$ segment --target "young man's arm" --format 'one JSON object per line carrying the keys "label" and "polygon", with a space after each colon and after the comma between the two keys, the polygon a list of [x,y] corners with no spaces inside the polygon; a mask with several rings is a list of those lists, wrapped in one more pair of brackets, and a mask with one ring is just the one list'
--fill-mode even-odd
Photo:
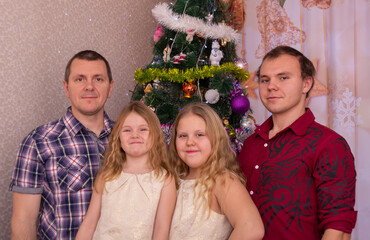
{"label": "young man's arm", "polygon": [[354,158],[347,143],[343,138],[336,134],[331,134],[322,145],[323,147],[319,150],[318,159],[314,172],[315,185],[317,186],[316,192],[319,222],[319,228],[324,232],[323,239],[327,240],[332,239],[350,239],[350,234],[355,226],[358,211],[354,211],[355,197],[356,173],[354,163]]}
{"label": "young man's arm", "polygon": [[351,238],[351,234],[340,231],[333,229],[327,229],[324,233],[322,240],[350,240]]}
{"label": "young man's arm", "polygon": [[39,213],[41,198],[41,194],[28,194],[13,192],[13,212],[11,222],[11,240],[32,240],[36,239],[37,223],[37,218]]}

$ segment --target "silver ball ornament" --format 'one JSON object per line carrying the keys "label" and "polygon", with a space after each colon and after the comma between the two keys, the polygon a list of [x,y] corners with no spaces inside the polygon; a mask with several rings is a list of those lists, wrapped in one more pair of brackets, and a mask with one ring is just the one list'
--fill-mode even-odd
{"label": "silver ball ornament", "polygon": [[246,116],[243,116],[241,119],[240,123],[240,127],[248,132],[249,131],[254,131],[256,127],[254,121]]}
{"label": "silver ball ornament", "polygon": [[206,99],[208,103],[213,104],[217,103],[219,100],[220,95],[218,91],[214,89],[212,89],[208,90],[205,94],[205,99]]}

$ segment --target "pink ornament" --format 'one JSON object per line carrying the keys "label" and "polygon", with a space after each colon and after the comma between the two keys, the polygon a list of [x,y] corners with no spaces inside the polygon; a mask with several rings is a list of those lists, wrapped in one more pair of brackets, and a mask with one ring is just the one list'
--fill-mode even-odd
{"label": "pink ornament", "polygon": [[241,95],[234,97],[231,102],[231,107],[234,112],[238,114],[243,114],[247,112],[248,111],[250,107],[250,103],[247,97],[243,96],[244,95]]}
{"label": "pink ornament", "polygon": [[180,57],[181,56],[177,55],[173,57],[175,58],[174,59],[173,63],[175,64],[179,64],[180,62],[179,63],[180,59]]}
{"label": "pink ornament", "polygon": [[179,60],[181,61],[185,61],[186,59],[186,54],[185,54],[181,52],[180,55]]}
{"label": "pink ornament", "polygon": [[156,30],[156,31],[153,37],[154,42],[157,43],[164,34],[162,30],[162,28],[160,25]]}
{"label": "pink ornament", "polygon": [[248,71],[248,64],[245,60],[239,59],[241,60],[237,60],[235,63],[235,65],[239,67],[240,68],[244,69],[244,70]]}
{"label": "pink ornament", "polygon": [[193,40],[193,37],[195,33],[194,31],[190,30],[188,30],[187,33],[186,39],[190,44]]}

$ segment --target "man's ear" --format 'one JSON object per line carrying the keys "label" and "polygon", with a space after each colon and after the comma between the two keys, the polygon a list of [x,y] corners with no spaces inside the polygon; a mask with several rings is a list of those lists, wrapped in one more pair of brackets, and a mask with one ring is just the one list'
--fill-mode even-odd
{"label": "man's ear", "polygon": [[69,87],[68,89],[68,84],[64,79],[63,82],[63,86],[66,93],[67,98],[71,97],[69,95],[69,90],[68,92]]}
{"label": "man's ear", "polygon": [[113,78],[110,83],[109,90],[108,98],[112,97],[111,96],[114,84]]}
{"label": "man's ear", "polygon": [[314,79],[311,77],[307,77],[303,80],[304,82],[303,89],[303,93],[305,93],[305,94],[310,90],[314,83]]}

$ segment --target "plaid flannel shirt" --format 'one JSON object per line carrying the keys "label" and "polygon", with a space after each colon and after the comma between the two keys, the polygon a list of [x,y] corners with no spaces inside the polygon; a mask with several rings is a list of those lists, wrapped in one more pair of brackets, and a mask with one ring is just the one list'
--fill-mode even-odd
{"label": "plaid flannel shirt", "polygon": [[98,170],[114,123],[113,123],[104,112],[104,128],[98,137],[92,132],[85,128],[72,114],[69,108],[64,116],[59,120],[45,124],[35,129],[23,140],[18,155],[10,187],[10,191],[31,194],[42,194],[40,213],[40,223],[38,229],[38,239],[74,239],[88,208],[92,192],[94,178]]}

